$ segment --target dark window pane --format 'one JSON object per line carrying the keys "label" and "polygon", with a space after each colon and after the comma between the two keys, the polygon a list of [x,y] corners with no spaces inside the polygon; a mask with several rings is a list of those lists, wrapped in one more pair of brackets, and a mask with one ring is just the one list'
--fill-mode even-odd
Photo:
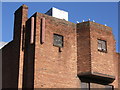
{"label": "dark window pane", "polygon": [[63,36],[55,34],[54,35],[54,39],[53,44],[54,46],[63,47]]}

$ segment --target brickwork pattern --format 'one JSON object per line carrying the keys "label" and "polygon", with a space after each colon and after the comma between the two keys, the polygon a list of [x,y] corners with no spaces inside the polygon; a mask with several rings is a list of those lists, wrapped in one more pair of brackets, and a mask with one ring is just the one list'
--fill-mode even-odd
{"label": "brickwork pattern", "polygon": [[[36,13],[36,24],[35,49],[35,72],[34,76],[35,78],[34,83],[34,87],[37,88],[50,88],[48,87],[55,88],[74,88],[79,87],[79,84],[77,76],[77,68],[76,45],[76,25],[67,21],[54,18],[53,17],[38,13]],[[63,48],[61,48],[61,52],[59,52],[59,47],[57,47],[53,46],[53,35],[55,34],[62,35],[64,38],[63,43]],[[43,16],[45,19],[45,37],[46,37],[43,44],[40,43],[41,31],[41,20]],[[52,84],[51,82],[52,80]]]}
{"label": "brickwork pattern", "polygon": [[[110,76],[115,76],[115,79],[113,83],[110,84],[116,88],[120,87],[120,71],[119,73],[120,59],[119,61],[120,54],[117,54],[115,50],[115,42],[111,28],[100,24],[88,21],[89,22],[84,22],[76,24],[60,19],[43,14],[37,12],[28,19],[27,15],[28,13],[28,8],[26,5],[22,5],[15,13],[14,34],[14,36],[13,40],[4,47],[2,49],[2,62],[3,74],[2,72],[3,77],[2,81],[3,83],[2,87],[5,88],[80,88],[81,86],[81,81],[78,77],[79,74],[84,73],[91,72],[89,73],[96,72]],[[53,35],[55,34],[62,35],[64,38],[63,43],[63,47],[61,48],[54,46],[53,45]],[[107,51],[106,53],[97,51],[98,46],[97,39],[99,39],[106,40],[107,44]],[[32,24],[34,32],[33,42],[31,43],[30,44],[31,34],[31,18],[34,17],[34,25]],[[95,84],[91,84],[92,87],[96,87],[102,86]],[[42,21],[43,17],[45,21],[44,26],[42,23]],[[42,30],[43,26],[44,28],[43,32]],[[43,42],[40,41],[42,40]]]}
{"label": "brickwork pattern", "polygon": [[77,62],[78,66],[77,64],[78,68],[77,66],[78,71],[77,69],[78,73],[79,75],[79,73],[90,72],[91,70],[91,57],[90,42],[90,29],[88,21],[87,23],[85,22],[83,23],[81,23],[77,24]]}

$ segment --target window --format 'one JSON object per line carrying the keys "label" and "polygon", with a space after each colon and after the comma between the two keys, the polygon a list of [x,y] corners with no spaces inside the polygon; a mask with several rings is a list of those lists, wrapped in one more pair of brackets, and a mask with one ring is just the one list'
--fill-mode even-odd
{"label": "window", "polygon": [[89,90],[90,88],[90,83],[82,82],[81,83],[81,90]]}
{"label": "window", "polygon": [[107,41],[103,40],[98,39],[98,51],[107,52],[107,49],[106,42]]}
{"label": "window", "polygon": [[105,86],[106,90],[114,90],[114,87],[111,85],[107,85]]}
{"label": "window", "polygon": [[54,40],[53,41],[53,45],[59,47],[63,47],[63,36],[62,35],[54,34],[54,38],[53,36]]}
{"label": "window", "polygon": [[114,87],[111,85],[104,85],[95,83],[85,82],[81,82],[81,90],[96,90],[98,87],[98,90],[114,90]]}

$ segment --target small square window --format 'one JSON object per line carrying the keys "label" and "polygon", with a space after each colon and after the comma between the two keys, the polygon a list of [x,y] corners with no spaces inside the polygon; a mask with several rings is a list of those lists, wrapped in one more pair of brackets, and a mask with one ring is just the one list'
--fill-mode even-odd
{"label": "small square window", "polygon": [[53,41],[53,45],[59,47],[63,47],[63,36],[62,35],[54,34],[54,38],[53,36],[54,40]]}
{"label": "small square window", "polygon": [[106,42],[107,41],[103,40],[98,39],[98,51],[107,52],[107,47]]}

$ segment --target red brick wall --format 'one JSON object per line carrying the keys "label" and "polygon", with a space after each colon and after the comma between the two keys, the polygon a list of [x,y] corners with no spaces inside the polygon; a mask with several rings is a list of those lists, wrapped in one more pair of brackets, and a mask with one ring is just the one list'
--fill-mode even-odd
{"label": "red brick wall", "polygon": [[[115,73],[114,53],[115,53],[115,42],[112,32],[111,28],[103,25],[91,22],[90,23],[90,33],[91,49],[91,68],[92,72],[96,72],[108,75],[116,76]],[[98,44],[97,39],[105,40],[107,43],[107,51],[106,53],[98,51]],[[116,83],[115,87],[118,87]]]}
{"label": "red brick wall", "polygon": [[119,90],[120,90],[120,53],[117,53],[116,58],[118,61],[118,84]]}
{"label": "red brick wall", "polygon": [[[26,88],[26,87],[33,88],[73,88],[80,87],[79,80],[77,77],[77,62],[76,40],[76,25],[67,21],[54,18],[53,17],[38,13],[32,16],[35,17],[34,30],[34,43],[31,44],[30,42],[31,36],[31,18],[27,21],[26,26],[26,44],[25,42],[26,49],[25,47],[24,69],[23,87]],[[62,35],[64,38],[64,45],[62,49],[61,47],[61,52],[59,52],[59,48],[54,46],[53,45],[53,33]],[[41,44],[41,18],[44,17],[45,19],[45,40],[43,44]]]}
{"label": "red brick wall", "polygon": [[[77,54],[76,47],[76,25],[70,22],[68,22],[64,20],[58,19],[53,17],[38,13],[36,13],[36,28],[35,45],[35,64],[34,83],[34,87],[37,88],[73,88],[80,87],[79,83],[79,79],[77,77],[77,59],[76,52]],[[59,48],[54,46],[53,45],[53,33],[61,35],[64,37],[64,45],[61,49],[62,52],[59,52]],[[42,45],[40,42],[41,28],[41,18],[44,17],[45,17],[45,41]]]}
{"label": "red brick wall", "polygon": [[91,70],[91,58],[90,43],[90,27],[88,22],[83,22],[85,23],[81,23],[77,24],[77,68],[78,74],[86,72],[90,72]]}
{"label": "red brick wall", "polygon": [[[32,17],[34,17],[34,30],[34,37],[33,43],[30,43],[31,35],[31,18],[28,19],[27,16],[28,7],[26,5],[22,5],[15,13],[14,38],[14,40],[5,46],[2,50],[3,62],[2,61],[3,74],[2,72],[3,78],[2,80],[3,84],[3,88],[18,88],[16,87],[22,88],[22,84],[24,89],[25,88],[80,88],[80,81],[77,75],[81,73],[88,72],[98,72],[104,74],[115,76],[115,81],[111,84],[114,85],[116,89],[118,86],[118,73],[118,64],[119,60],[116,58],[120,56],[120,55],[116,54],[115,49],[115,41],[112,33],[111,28],[103,25],[91,22],[85,22],[77,24],[77,25],[73,23],[63,20],[59,19],[43,14],[39,13],[35,13]],[[63,36],[64,38],[64,43],[62,49],[61,47],[61,52],[60,52],[58,47],[53,46],[53,34],[58,34]],[[107,53],[99,52],[97,48],[97,39],[107,40]],[[42,24],[41,19],[45,17],[45,31],[44,35],[40,35],[42,34],[41,28]],[[46,36],[44,38],[44,43],[41,43],[42,36]],[[91,85],[96,86],[96,83]]]}
{"label": "red brick wall", "polygon": [[24,48],[25,44],[25,34],[26,30],[25,32],[26,28],[25,25],[28,18],[28,7],[26,5],[22,5],[19,9],[15,11],[15,23],[14,27],[15,25],[14,32],[14,42],[18,41],[20,42],[16,44],[20,45],[19,50],[20,48],[20,52],[19,65],[19,71],[18,84],[18,88],[22,88],[22,85],[23,81],[22,83],[23,79],[22,81],[23,77],[23,69],[24,55],[24,50],[25,46]]}
{"label": "red brick wall", "polygon": [[[116,67],[117,62],[115,60],[114,62],[115,44],[114,36],[113,36],[111,28],[100,24],[88,21],[89,22],[85,22],[77,24],[77,53],[78,75],[89,74],[95,73],[99,74],[98,76],[104,75],[113,77],[115,76],[115,80],[112,85],[114,85],[115,88],[118,88],[118,80],[117,75],[118,77],[117,71],[117,67]],[[105,40],[107,43],[107,53],[98,51],[98,39]]]}
{"label": "red brick wall", "polygon": [[116,53],[115,51],[114,55],[114,59],[115,69],[114,67],[115,75],[115,79],[116,79],[113,83],[113,85],[117,86],[114,88],[119,88],[119,57],[118,59],[119,53]]}
{"label": "red brick wall", "polygon": [[29,18],[26,23],[26,30],[25,34],[26,32],[25,39],[25,43],[24,54],[24,58],[23,62],[24,60],[23,67],[23,88],[34,88],[34,70],[35,64],[34,66],[35,58],[35,43],[30,44],[32,43],[30,43],[31,35],[31,18]]}
{"label": "red brick wall", "polygon": [[[34,43],[32,44],[30,43],[31,35],[31,18],[27,21],[26,38],[26,46],[24,62],[24,87],[45,88],[55,88],[80,87],[80,82],[77,76],[77,74],[81,73],[82,72],[96,72],[109,75],[117,76],[115,72],[116,69],[114,59],[115,46],[115,42],[112,33],[112,31],[110,31],[111,28],[98,24],[90,22],[86,22],[78,24],[76,30],[76,25],[72,23],[62,20],[54,18],[53,17],[38,13],[37,13],[32,16],[35,18],[34,29]],[[59,52],[59,48],[54,46],[53,45],[53,36],[54,32],[56,34],[63,35],[64,37],[64,47],[60,49],[63,52]],[[107,41],[107,53],[103,53],[98,51],[97,46],[97,39],[102,39]],[[41,43],[41,27],[42,23],[41,20],[44,16],[45,20],[45,39],[44,43]],[[113,83],[117,89],[117,80]],[[30,71],[33,70],[32,72]]]}
{"label": "red brick wall", "polygon": [[[103,25],[98,24],[94,23],[91,22],[90,25],[90,30],[91,40],[90,38],[91,42],[91,53],[92,67],[92,71],[96,72],[105,73],[103,74],[113,75],[114,77],[114,74],[113,70],[114,66],[113,61],[114,63],[113,58],[114,53],[113,55],[114,51],[115,53],[114,46],[115,48],[115,43],[114,39],[111,29],[112,28],[106,27]],[[105,40],[107,43],[107,53],[102,52],[98,51],[98,46],[97,39]]]}

